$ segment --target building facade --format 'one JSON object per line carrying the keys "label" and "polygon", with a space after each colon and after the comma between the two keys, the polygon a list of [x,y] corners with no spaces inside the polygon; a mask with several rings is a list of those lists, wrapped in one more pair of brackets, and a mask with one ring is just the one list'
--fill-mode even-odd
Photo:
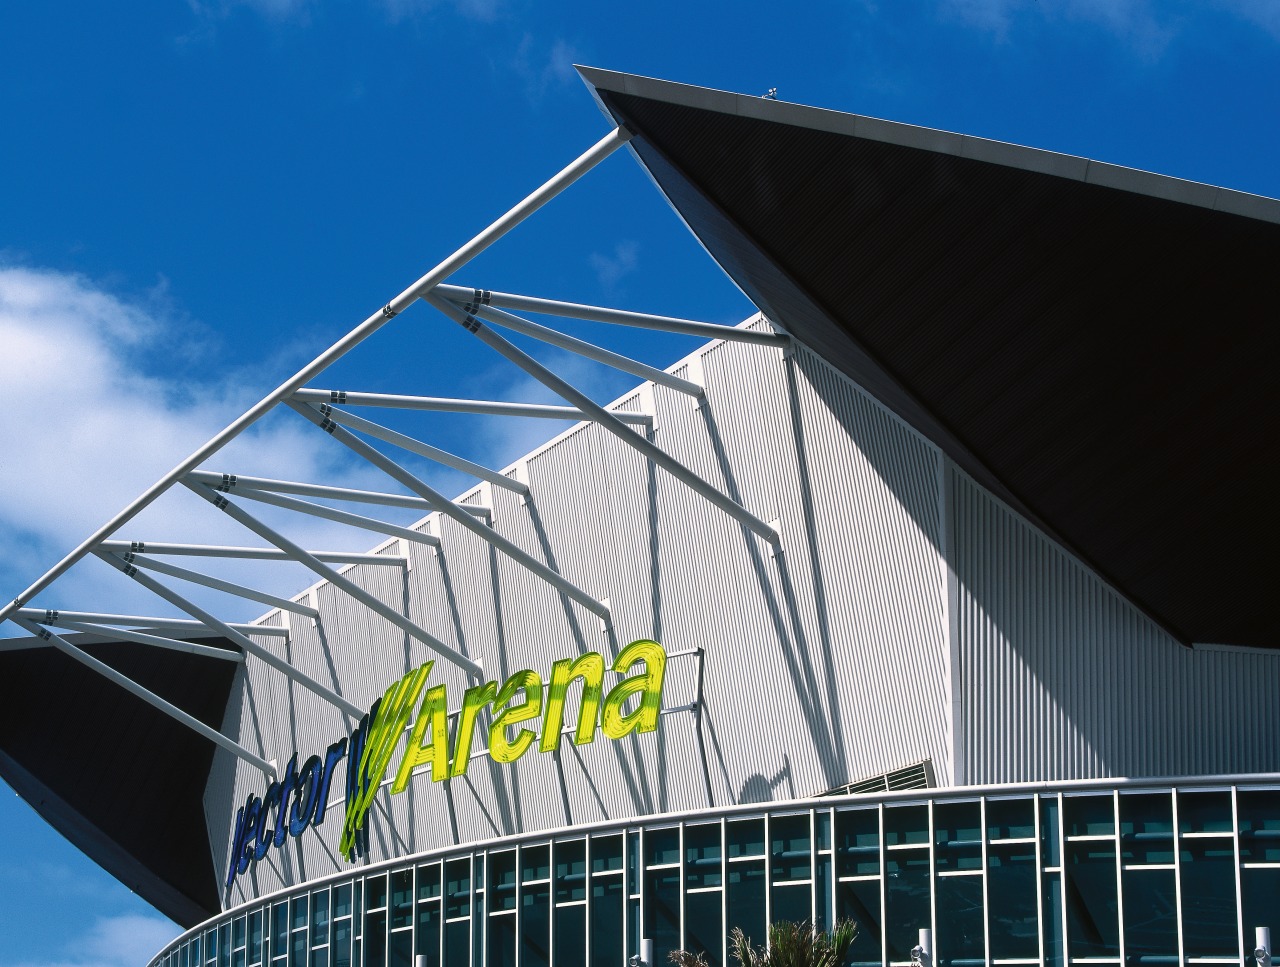
{"label": "building facade", "polygon": [[[201,628],[32,608],[28,592],[5,611],[34,635],[0,657],[29,679],[40,662],[72,660],[199,712],[185,723],[133,689],[161,718],[122,722],[119,744],[199,742],[202,753],[156,747],[155,791],[175,796],[159,826],[41,768],[41,751],[0,726],[7,778],[98,861],[190,928],[151,967],[409,967],[619,967],[635,956],[654,966],[681,948],[728,967],[734,927],[761,944],[772,921],[858,922],[851,965],[909,964],[923,928],[938,965],[1248,964],[1257,927],[1280,926],[1280,641],[1268,596],[1275,454],[1255,443],[1277,408],[1256,378],[1276,337],[1259,265],[1280,254],[1280,203],[1040,152],[639,78],[583,70],[601,106],[675,208],[762,313],[731,329],[443,285],[444,267],[384,309],[380,325],[421,297],[562,394],[582,421],[449,502],[365,442],[407,443],[362,416],[388,406],[428,409],[442,402],[315,387],[307,370],[279,398],[396,481],[401,493],[338,493],[315,483],[244,478],[210,452],[175,478],[321,578],[246,627],[222,623],[148,575],[190,578],[165,561],[212,551],[147,542],[100,541],[93,551],[188,612]],[[511,310],[671,328],[717,337],[603,409],[502,345]],[[318,514],[301,496],[423,508],[416,525],[372,527],[390,537],[367,554],[321,560],[253,517],[255,501]],[[1080,283],[1078,234],[1088,231],[1123,252],[1140,233],[1157,253]],[[1228,340],[1200,326],[1200,302],[1232,292]],[[1185,386],[1192,366],[1203,389],[1186,412],[1181,393],[1153,401],[1147,384]],[[160,637],[196,648],[162,669],[149,655]],[[1157,282],[1159,311],[1133,316]],[[1165,265],[1162,246],[1197,265]]]}

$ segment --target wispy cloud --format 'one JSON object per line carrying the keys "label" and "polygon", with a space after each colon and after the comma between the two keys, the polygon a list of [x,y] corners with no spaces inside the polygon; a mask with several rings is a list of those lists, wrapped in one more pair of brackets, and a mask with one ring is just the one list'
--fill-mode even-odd
{"label": "wispy cloud", "polygon": [[611,255],[595,251],[589,255],[588,260],[602,289],[607,292],[612,292],[623,278],[637,270],[639,263],[639,246],[637,242],[628,240],[616,244]]}
{"label": "wispy cloud", "polygon": [[1274,0],[1212,0],[1208,3],[1160,2],[1153,0],[940,0],[940,9],[944,14],[988,32],[1002,41],[1009,40],[1020,26],[1030,23],[1042,23],[1054,27],[1077,25],[1100,31],[1126,44],[1145,60],[1156,60],[1180,36],[1192,29],[1197,18],[1216,12],[1236,17],[1280,37],[1280,4]]}
{"label": "wispy cloud", "polygon": [[148,962],[160,949],[177,935],[178,929],[173,923],[160,917],[129,914],[97,918],[84,935],[68,939],[64,947],[65,957],[16,963],[11,967],[137,967]]}
{"label": "wispy cloud", "polygon": [[572,65],[577,61],[584,59],[576,47],[564,38],[556,37],[548,41],[532,33],[526,32],[521,36],[509,58],[498,63],[511,71],[521,80],[526,98],[532,103],[542,100],[550,91],[570,85],[577,78]]}
{"label": "wispy cloud", "polygon": [[[257,400],[234,374],[205,382],[155,374],[160,361],[167,367],[192,349],[156,308],[156,293],[138,302],[114,294],[80,276],[25,267],[0,267],[0,380],[6,388],[7,416],[0,427],[0,544],[7,562],[0,569],[8,593],[17,593],[33,575],[30,562],[50,563],[78,543]],[[207,463],[208,469],[290,479],[313,480],[373,490],[399,489],[371,467],[356,461],[290,412],[277,413],[248,430]],[[262,542],[177,487],[121,532],[121,538],[241,544]],[[376,535],[251,504],[254,514],[278,523],[304,545],[364,550],[378,542]],[[123,611],[122,602],[147,596],[98,562],[85,562],[54,590],[115,603],[104,610]],[[313,581],[276,566],[263,575],[277,593],[296,593]],[[63,600],[45,606],[75,607]],[[262,606],[248,605],[254,615]]]}

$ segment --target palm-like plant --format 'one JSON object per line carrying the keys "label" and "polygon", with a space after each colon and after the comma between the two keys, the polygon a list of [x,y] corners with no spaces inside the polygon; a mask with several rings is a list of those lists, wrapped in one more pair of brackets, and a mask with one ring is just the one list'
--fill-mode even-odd
{"label": "palm-like plant", "polygon": [[768,947],[753,948],[750,939],[745,936],[740,928],[735,928],[730,935],[731,951],[741,967],[843,967],[848,950],[856,934],[857,924],[851,920],[840,920],[830,933],[818,931],[810,922],[797,923],[783,921],[770,926]]}

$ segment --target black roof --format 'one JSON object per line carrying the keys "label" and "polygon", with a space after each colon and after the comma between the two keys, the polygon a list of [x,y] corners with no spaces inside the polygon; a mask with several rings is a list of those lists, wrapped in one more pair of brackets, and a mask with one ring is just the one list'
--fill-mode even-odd
{"label": "black roof", "polygon": [[868,118],[581,67],[603,109],[635,135],[630,144],[666,196],[716,260],[763,311],[910,421],[970,473],[1054,536],[1183,642],[1280,647],[1273,590],[1280,523],[1273,499],[1280,476],[1276,366],[1280,351],[1276,280],[1280,257],[1280,201],[1077,158]]}
{"label": "black roof", "polygon": [[[0,651],[0,776],[54,828],[116,878],[185,928],[205,920],[220,911],[220,871],[213,867],[203,801],[216,747],[213,743],[57,649],[29,639],[30,646]],[[66,635],[68,641],[215,729],[221,729],[238,664],[129,642],[106,642],[98,636]],[[224,638],[201,638],[201,644],[239,651]]]}

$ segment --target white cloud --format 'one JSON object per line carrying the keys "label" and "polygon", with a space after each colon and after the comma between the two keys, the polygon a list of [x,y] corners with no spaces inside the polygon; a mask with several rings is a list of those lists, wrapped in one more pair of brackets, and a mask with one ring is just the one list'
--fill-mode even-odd
{"label": "white cloud", "polygon": [[[152,307],[113,295],[80,276],[22,267],[0,267],[0,384],[4,387],[7,412],[0,429],[0,504],[1,596],[15,595],[45,568],[83,540],[257,400],[233,374],[223,381],[199,383],[147,373],[146,365],[182,356],[181,336]],[[401,488],[287,410],[280,410],[254,426],[205,463],[206,469],[397,492]],[[118,533],[119,539],[262,545],[262,541],[179,487],[162,497]],[[84,561],[36,601],[43,607],[124,612],[131,603],[145,613],[170,613],[170,609],[98,561]],[[277,525],[304,546],[365,551],[381,541],[379,535],[249,503],[251,513]],[[316,579],[293,565],[221,566],[201,561],[187,565],[288,595],[304,589]],[[215,613],[239,620],[261,613],[263,606],[192,592],[196,601],[230,602],[233,614],[220,606]]]}
{"label": "white cloud", "polygon": [[536,104],[551,90],[569,85],[577,78],[572,64],[583,59],[575,47],[566,40],[558,37],[547,43],[533,34],[525,32],[509,58],[495,61],[495,66],[512,70],[523,82],[525,96],[532,103]]}
{"label": "white cloud", "polygon": [[84,935],[74,938],[65,945],[66,956],[54,960],[28,961],[12,965],[12,967],[138,967],[145,964],[180,932],[172,922],[157,916],[128,914],[98,918]]}
{"label": "white cloud", "polygon": [[638,267],[639,244],[634,241],[623,241],[615,244],[612,256],[597,252],[589,254],[589,263],[596,275],[601,288],[610,293],[624,277],[634,272]]}

